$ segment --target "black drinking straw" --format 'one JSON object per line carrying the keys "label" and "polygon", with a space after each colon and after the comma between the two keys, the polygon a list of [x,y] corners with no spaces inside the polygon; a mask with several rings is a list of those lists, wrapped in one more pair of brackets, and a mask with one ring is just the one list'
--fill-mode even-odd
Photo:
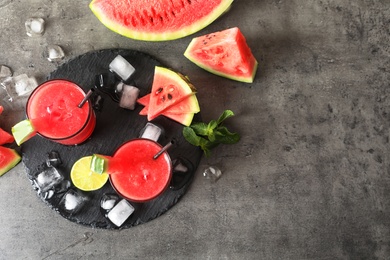
{"label": "black drinking straw", "polygon": [[153,156],[154,161],[156,159],[163,153],[171,147],[174,143],[174,142],[172,139],[170,142],[163,147],[162,148],[158,153]]}
{"label": "black drinking straw", "polygon": [[86,102],[90,97],[94,91],[94,89],[92,88],[90,89],[89,89],[82,101],[78,104],[78,107],[81,108]]}

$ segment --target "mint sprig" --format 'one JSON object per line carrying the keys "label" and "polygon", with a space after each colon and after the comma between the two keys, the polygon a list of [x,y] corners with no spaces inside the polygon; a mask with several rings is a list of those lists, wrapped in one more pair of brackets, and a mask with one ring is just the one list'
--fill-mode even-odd
{"label": "mint sprig", "polygon": [[210,150],[220,144],[232,144],[237,143],[240,139],[239,134],[231,132],[226,128],[228,127],[223,126],[223,122],[228,118],[234,116],[233,111],[229,110],[225,110],[217,120],[212,120],[208,123],[201,122],[197,122],[193,123],[189,126],[183,128],[183,135],[188,142],[195,146],[200,146],[203,151],[207,157],[210,155]]}

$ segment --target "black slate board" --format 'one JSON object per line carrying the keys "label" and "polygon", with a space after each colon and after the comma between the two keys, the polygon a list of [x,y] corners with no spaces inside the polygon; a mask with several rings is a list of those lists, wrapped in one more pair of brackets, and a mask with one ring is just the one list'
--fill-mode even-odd
{"label": "black slate board", "polygon": [[[70,183],[70,170],[75,161],[82,157],[96,153],[110,155],[123,143],[131,139],[138,137],[141,130],[147,122],[146,116],[137,115],[143,107],[138,105],[134,111],[123,109],[107,95],[101,95],[104,99],[102,110],[96,110],[97,124],[94,132],[89,140],[77,146],[66,146],[49,141],[39,136],[35,136],[22,145],[23,162],[26,168],[30,181],[36,173],[40,171],[48,156],[51,151],[58,152],[63,162],[58,168],[64,176],[68,184]],[[109,49],[86,53],[77,57],[60,66],[48,76],[48,80],[59,78],[72,80],[78,84],[86,91],[94,86],[96,75],[103,73],[108,73],[108,65],[117,55],[121,55],[135,67],[136,71],[128,81],[139,88],[142,96],[150,92],[155,66],[163,66],[156,59],[144,53],[132,50],[122,49]],[[162,146],[174,138],[176,146],[168,151],[173,160],[180,157],[188,160],[192,166],[189,181],[177,189],[168,188],[165,192],[155,199],[145,203],[131,203],[136,210],[119,229],[128,228],[147,222],[159,216],[175,205],[186,192],[192,181],[194,173],[200,161],[202,154],[200,149],[189,144],[181,134],[183,126],[167,118],[161,116],[152,121],[163,128],[163,133],[159,140]],[[87,202],[79,212],[70,214],[59,204],[66,190],[58,189],[51,198],[44,197],[48,194],[42,194],[37,190],[38,196],[49,206],[70,221],[95,228],[114,229],[118,228],[108,220],[100,206],[100,201],[103,194],[116,194],[109,181],[102,188],[91,192],[81,192],[89,198]],[[201,115],[197,114],[193,120],[198,120]],[[71,183],[71,189],[75,189]],[[173,181],[178,181],[174,177]]]}

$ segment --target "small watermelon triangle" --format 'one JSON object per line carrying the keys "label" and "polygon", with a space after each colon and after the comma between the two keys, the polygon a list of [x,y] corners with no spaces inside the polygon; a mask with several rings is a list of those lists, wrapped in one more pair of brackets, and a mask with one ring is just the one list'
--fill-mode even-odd
{"label": "small watermelon triangle", "polygon": [[[168,108],[162,112],[161,113],[160,115],[162,115],[173,120],[186,126],[190,125],[193,119],[195,113],[191,112],[183,112],[179,113],[175,112],[171,112],[171,110],[175,108],[177,106],[173,106]],[[145,106],[139,113],[139,115],[147,115],[149,106],[149,99],[147,99],[151,96],[149,94],[142,97],[137,101],[137,102]],[[180,102],[179,103],[179,104],[186,100],[186,99]]]}
{"label": "small watermelon triangle", "polygon": [[216,75],[243,82],[252,83],[255,76],[258,65],[258,63],[254,56],[243,35],[238,27],[228,29],[193,38],[184,53],[184,56],[200,67]]}
{"label": "small watermelon triangle", "polygon": [[19,163],[21,159],[20,155],[13,149],[0,146],[0,176],[7,172]]}
{"label": "small watermelon triangle", "polygon": [[193,87],[184,77],[177,73],[171,70],[164,68],[156,66],[155,69],[153,82],[150,99],[149,101],[148,118],[149,121],[153,119],[158,116],[161,112],[170,107],[176,104],[186,98],[194,94]]}
{"label": "small watermelon triangle", "polygon": [[6,144],[14,142],[14,137],[12,135],[1,128],[0,129],[0,145]]}

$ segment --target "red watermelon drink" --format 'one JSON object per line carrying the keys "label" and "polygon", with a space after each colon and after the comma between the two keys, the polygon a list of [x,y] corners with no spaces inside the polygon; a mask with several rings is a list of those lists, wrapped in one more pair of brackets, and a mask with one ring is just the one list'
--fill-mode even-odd
{"label": "red watermelon drink", "polygon": [[168,187],[172,174],[172,164],[169,154],[165,151],[154,160],[154,156],[161,151],[162,146],[156,142],[148,139],[134,139],[126,143],[119,147],[112,157],[104,157],[107,161],[107,172],[110,176],[110,180],[113,187],[121,196],[131,201],[140,202],[145,202],[157,197]]}
{"label": "red watermelon drink", "polygon": [[85,92],[76,84],[68,80],[56,79],[45,82],[37,87],[29,97],[26,110],[28,118],[34,130],[41,136],[53,141],[66,145],[75,145],[84,142],[92,133],[96,124],[96,117],[89,100],[80,108],[78,106],[85,96]]}

